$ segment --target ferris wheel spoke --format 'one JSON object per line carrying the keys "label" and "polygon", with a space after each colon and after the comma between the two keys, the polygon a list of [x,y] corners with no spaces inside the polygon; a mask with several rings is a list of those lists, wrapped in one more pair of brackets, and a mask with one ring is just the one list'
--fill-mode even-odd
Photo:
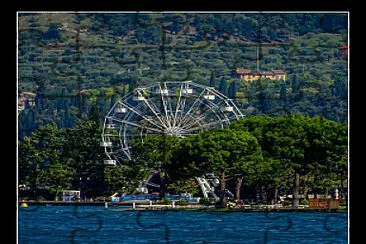
{"label": "ferris wheel spoke", "polygon": [[186,119],[189,114],[193,114],[199,106],[199,105],[201,102],[200,98],[201,99],[206,90],[205,88],[196,98],[192,105],[188,110],[183,116],[183,120],[180,121],[179,125],[181,125],[185,123],[186,122],[185,117]]}
{"label": "ferris wheel spoke", "polygon": [[[141,132],[139,133],[126,133],[125,136],[128,137],[134,138],[142,136],[141,135],[141,133]],[[159,136],[166,135],[162,132],[158,133],[155,133],[149,132],[148,135],[146,135],[143,137],[150,136]],[[142,134],[146,134],[148,133],[142,133]]]}
{"label": "ferris wheel spoke", "polygon": [[143,126],[141,125],[130,121],[117,119],[118,118],[113,118],[113,120],[122,123],[120,124],[125,124],[136,127],[143,129],[147,129],[152,131],[161,132],[161,130],[154,128],[146,126]]}
{"label": "ferris wheel spoke", "polygon": [[[177,100],[176,107],[176,109],[174,119],[174,126],[179,126],[181,125],[180,122],[182,119],[185,108],[187,96],[189,96],[189,91],[193,92],[192,91],[190,88],[189,84],[185,83],[181,83],[180,89],[179,92],[179,96]],[[183,96],[182,97],[182,93],[184,90],[185,95]]]}
{"label": "ferris wheel spoke", "polygon": [[[229,118],[218,109],[215,109],[211,107],[208,107],[201,115],[196,117],[192,117],[193,119],[193,121],[188,122],[187,121],[183,127],[184,128],[189,128],[196,125],[196,124],[200,122],[204,122],[203,120],[207,117],[206,114],[206,113],[210,112],[214,115],[216,116],[217,120],[221,122],[221,123],[226,121],[229,122]],[[220,115],[223,115],[223,117],[220,117]]]}
{"label": "ferris wheel spoke", "polygon": [[199,126],[190,128],[191,129],[187,129],[186,132],[194,132],[192,131],[202,130],[204,128],[214,126],[216,127],[216,125],[221,125],[221,129],[223,126],[223,121],[219,120],[220,121],[209,122],[211,123],[200,124]]}
{"label": "ferris wheel spoke", "polygon": [[223,118],[223,120],[228,121],[229,121],[229,119],[227,115],[222,111],[222,107],[219,106],[224,102],[221,100],[216,104],[211,101],[209,101],[207,102],[215,108],[215,110],[213,110],[213,111],[217,117],[221,120],[222,120],[218,114],[220,114]]}
{"label": "ferris wheel spoke", "polygon": [[161,125],[165,128],[167,128],[167,126],[163,121],[162,119],[152,106],[148,100],[149,99],[144,99],[145,104],[146,104],[153,113],[158,120],[160,121]]}
{"label": "ferris wheel spoke", "polygon": [[145,116],[140,112],[138,111],[134,108],[124,103],[120,103],[122,104],[128,109],[135,114],[139,116],[144,119],[151,124],[155,125],[156,127],[162,129],[160,130],[164,130],[164,128],[160,125],[156,123],[151,119]]}
{"label": "ferris wheel spoke", "polygon": [[176,126],[178,112],[181,111],[181,107],[180,103],[181,99],[182,87],[182,83],[179,91],[179,94],[177,100],[175,108],[175,111],[173,119],[173,126]]}
{"label": "ferris wheel spoke", "polygon": [[114,151],[110,151],[109,154],[110,156],[115,155],[123,155],[126,149],[120,149],[122,148],[115,150]]}
{"label": "ferris wheel spoke", "polygon": [[181,127],[181,128],[186,130],[187,129],[192,128],[192,126],[196,126],[194,125],[199,124],[199,126],[201,122],[205,122],[203,121],[204,117],[195,117],[191,116],[190,115],[191,119],[186,121],[184,125],[184,126]]}
{"label": "ferris wheel spoke", "polygon": [[166,85],[166,83],[164,83],[165,85],[164,89],[162,89],[160,82],[159,84],[159,90],[160,90],[162,106],[165,114],[165,118],[167,123],[168,128],[171,128],[172,126],[170,115],[171,115],[171,107],[169,111],[168,105],[169,107],[167,99],[163,99],[165,98],[163,90],[166,90],[167,90]]}
{"label": "ferris wheel spoke", "polygon": [[109,134],[105,133],[104,132],[103,137],[107,137],[105,138],[110,137],[117,137],[120,135],[116,134]]}
{"label": "ferris wheel spoke", "polygon": [[184,126],[180,127],[185,130],[189,130],[189,129],[194,127],[201,126],[201,123],[205,123],[204,118],[205,120],[205,116],[198,116],[196,117],[191,117],[191,119],[184,124]]}
{"label": "ferris wheel spoke", "polygon": [[[219,108],[218,104],[220,104],[221,102],[220,100],[217,105],[209,99],[205,98],[201,99],[199,98],[203,95],[202,94],[206,93],[207,95],[211,95],[216,94],[211,90],[213,89],[209,89],[205,88],[198,98],[195,101],[194,105],[192,105],[191,109],[185,114],[189,114],[189,113],[193,114],[202,111],[198,110],[200,107],[200,105],[204,105],[207,110],[200,114],[206,113],[208,109],[208,111],[215,111],[214,108],[219,109]],[[183,121],[181,123],[183,124],[187,122],[184,118]]]}
{"label": "ferris wheel spoke", "polygon": [[179,102],[179,108],[180,108],[178,112],[176,114],[175,121],[175,125],[180,126],[180,121],[182,120],[185,107],[186,101],[186,97],[182,97],[180,101]]}
{"label": "ferris wheel spoke", "polygon": [[[199,116],[195,116],[195,117],[191,115],[187,116],[182,122],[184,125],[181,127],[186,128],[192,126],[192,122],[189,121],[188,118],[191,120],[192,118],[197,121],[198,120],[203,120],[207,115],[208,114],[215,114],[219,120],[221,120],[223,119],[218,116],[217,115],[216,110],[219,110],[219,107],[215,104],[209,101],[205,101],[205,102],[200,101],[201,105],[204,105],[204,107],[200,112]],[[197,111],[199,111],[198,109]],[[224,119],[226,119],[225,117]]]}

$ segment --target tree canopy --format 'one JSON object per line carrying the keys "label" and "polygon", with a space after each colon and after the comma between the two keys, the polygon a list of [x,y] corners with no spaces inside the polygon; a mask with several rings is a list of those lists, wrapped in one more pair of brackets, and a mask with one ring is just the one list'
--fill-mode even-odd
{"label": "tree canopy", "polygon": [[247,198],[253,193],[243,191],[242,182],[246,188],[255,190],[264,189],[268,194],[262,201],[276,201],[280,194],[292,194],[295,207],[299,203],[300,193],[305,193],[310,190],[314,192],[327,192],[338,187],[344,192],[344,183],[347,179],[348,171],[348,127],[346,123],[340,124],[322,117],[312,117],[300,115],[288,115],[284,117],[252,116],[233,122],[226,128],[204,132],[184,138],[172,136],[151,136],[134,142],[131,152],[132,160],[125,160],[118,166],[106,166],[102,163],[105,158],[104,152],[99,145],[100,139],[101,125],[96,122],[98,116],[92,108],[89,116],[78,121],[76,127],[67,129],[58,128],[55,123],[43,126],[19,142],[19,184],[25,185],[31,189],[31,196],[36,197],[40,190],[46,190],[54,197],[58,197],[62,189],[80,189],[84,197],[108,195],[117,192],[133,193],[143,180],[151,174],[151,170],[159,170],[162,183],[166,185],[160,189],[162,195],[169,192],[177,194],[189,191],[198,195],[198,189],[194,179],[208,173],[213,173],[219,177],[220,189],[220,205],[225,206],[225,191],[229,190],[235,192],[235,196],[239,201],[242,195]]}

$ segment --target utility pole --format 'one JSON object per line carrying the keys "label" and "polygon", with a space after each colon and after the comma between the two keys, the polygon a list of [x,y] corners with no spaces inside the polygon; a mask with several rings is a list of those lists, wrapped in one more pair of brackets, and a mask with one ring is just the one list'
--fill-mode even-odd
{"label": "utility pole", "polygon": [[256,52],[256,60],[257,68],[257,72],[259,72],[259,44],[256,49],[257,49]]}

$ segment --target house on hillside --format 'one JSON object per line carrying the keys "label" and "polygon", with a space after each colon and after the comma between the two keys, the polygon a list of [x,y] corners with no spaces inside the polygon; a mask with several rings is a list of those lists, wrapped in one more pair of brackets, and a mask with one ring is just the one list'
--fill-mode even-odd
{"label": "house on hillside", "polygon": [[338,47],[338,49],[342,54],[347,56],[348,54],[348,46],[340,46],[342,47]]}
{"label": "house on hillside", "polygon": [[286,75],[285,71],[281,70],[263,71],[258,71],[260,72],[254,71],[249,69],[237,68],[235,72],[238,78],[249,82],[257,80],[261,78],[267,78],[273,80],[281,80],[285,81],[286,79]]}
{"label": "house on hillside", "polygon": [[35,106],[35,100],[36,94],[31,92],[21,92],[18,96],[18,110],[23,110],[25,107],[26,103],[28,103],[30,107],[31,106]]}

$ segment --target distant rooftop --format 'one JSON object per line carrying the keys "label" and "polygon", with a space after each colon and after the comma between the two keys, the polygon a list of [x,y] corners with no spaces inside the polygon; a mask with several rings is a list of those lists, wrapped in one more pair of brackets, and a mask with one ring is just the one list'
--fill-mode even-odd
{"label": "distant rooftop", "polygon": [[242,75],[260,75],[280,75],[285,74],[285,71],[281,70],[264,71],[260,71],[258,72],[248,69],[237,68],[236,71],[237,74]]}

